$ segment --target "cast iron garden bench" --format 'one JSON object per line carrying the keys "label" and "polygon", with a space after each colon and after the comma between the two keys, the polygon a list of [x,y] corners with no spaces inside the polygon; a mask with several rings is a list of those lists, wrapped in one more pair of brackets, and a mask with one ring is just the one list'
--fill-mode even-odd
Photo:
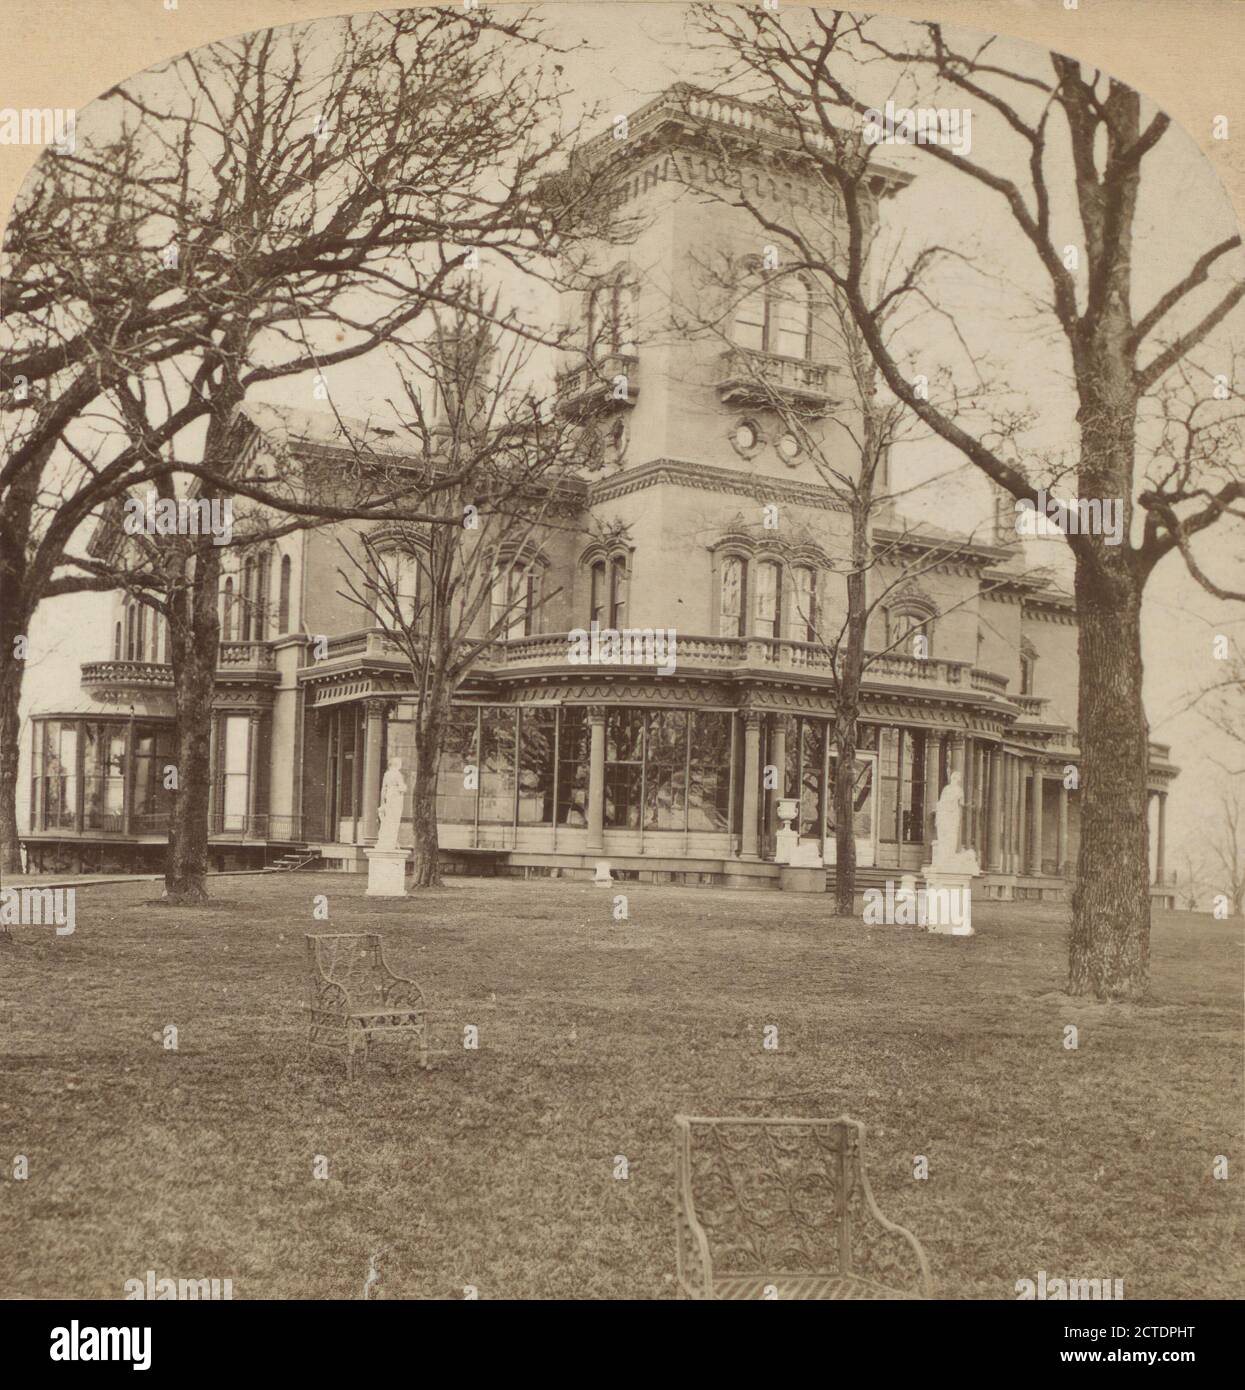
{"label": "cast iron garden bench", "polygon": [[846,1117],[823,1119],[694,1117],[678,1115],[676,1164],[677,1278],[679,1296],[697,1299],[908,1299],[930,1297],[927,1259],[916,1236],[880,1215],[863,1168],[864,1124]]}
{"label": "cast iron garden bench", "polygon": [[421,988],[413,981],[392,972],[385,960],[380,935],[376,933],[306,935],[309,971],[309,1047],[346,1051],[347,1079],[353,1079],[355,1052],[362,1051],[366,1062],[374,1041],[395,1039],[409,1041],[419,1049],[421,1065],[427,1070],[430,1055],[429,1014]]}

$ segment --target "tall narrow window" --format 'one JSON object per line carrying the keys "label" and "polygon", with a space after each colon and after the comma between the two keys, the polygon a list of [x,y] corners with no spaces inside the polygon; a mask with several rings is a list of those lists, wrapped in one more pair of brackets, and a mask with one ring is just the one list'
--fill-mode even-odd
{"label": "tall narrow window", "polygon": [[757,573],[756,608],[756,635],[763,637],[777,637],[781,635],[781,566],[775,561],[765,561],[759,565]]}
{"label": "tall narrow window", "polygon": [[234,612],[235,602],[234,581],[232,577],[227,577],[224,582],[222,601],[221,628],[221,638],[225,641],[232,641],[234,636]]}
{"label": "tall narrow window", "polygon": [[603,559],[592,563],[590,578],[590,622],[609,626],[605,609],[606,599],[606,563]]}
{"label": "tall narrow window", "polygon": [[750,351],[765,351],[766,298],[763,291],[758,289],[747,294],[740,302],[736,310],[733,329],[733,339],[738,346]]}
{"label": "tall narrow window", "polygon": [[786,280],[776,290],[771,300],[771,335],[770,350],[782,355],[803,360],[811,357],[811,299],[808,285],[796,275]]}
{"label": "tall narrow window", "polygon": [[610,572],[610,627],[620,629],[626,625],[628,584],[627,563],[625,556],[615,556],[611,563]]}
{"label": "tall narrow window", "polygon": [[399,628],[413,625],[418,608],[420,585],[420,566],[416,556],[407,552],[395,549],[386,551],[378,557],[377,596],[378,615],[384,624]]}
{"label": "tall narrow window", "polygon": [[723,636],[739,637],[746,635],[747,563],[741,556],[729,555],[723,559],[720,592],[720,631]]}
{"label": "tall narrow window", "polygon": [[490,629],[493,636],[510,639],[531,635],[535,631],[536,578],[529,567],[521,561],[508,565],[501,565],[495,570],[490,602]]}
{"label": "tall narrow window", "polygon": [[1026,643],[1022,648],[1020,659],[1020,694],[1028,696],[1035,696],[1036,654]]}
{"label": "tall narrow window", "polygon": [[794,603],[795,610],[791,622],[792,637],[799,641],[816,642],[818,617],[816,610],[816,578],[814,569],[807,566],[798,566],[793,573]]}
{"label": "tall narrow window", "polygon": [[280,566],[278,624],[279,632],[284,633],[289,630],[290,616],[291,558],[287,555],[281,557]]}
{"label": "tall narrow window", "polygon": [[240,641],[250,641],[252,637],[253,621],[253,597],[255,586],[255,558],[250,556],[244,563],[242,577],[241,604]]}
{"label": "tall narrow window", "polygon": [[122,624],[119,620],[115,625],[113,649],[113,656],[114,660],[118,660],[122,659]]}

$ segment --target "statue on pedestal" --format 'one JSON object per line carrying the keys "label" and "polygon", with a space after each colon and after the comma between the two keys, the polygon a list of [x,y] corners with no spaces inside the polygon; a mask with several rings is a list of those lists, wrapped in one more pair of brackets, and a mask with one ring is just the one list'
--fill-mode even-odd
{"label": "statue on pedestal", "polygon": [[396,756],[390,759],[388,768],[382,781],[376,849],[398,850],[398,836],[408,785],[402,773],[403,758]]}
{"label": "statue on pedestal", "polygon": [[936,840],[933,847],[932,860],[934,867],[954,864],[960,845],[960,830],[963,793],[960,771],[953,771],[937,802],[935,813]]}

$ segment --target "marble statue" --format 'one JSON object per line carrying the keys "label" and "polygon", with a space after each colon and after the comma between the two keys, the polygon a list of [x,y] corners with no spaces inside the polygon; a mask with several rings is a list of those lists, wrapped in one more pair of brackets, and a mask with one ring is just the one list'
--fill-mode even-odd
{"label": "marble statue", "polygon": [[378,834],[376,844],[377,849],[394,850],[398,848],[398,837],[407,791],[407,783],[402,773],[403,758],[395,756],[390,759],[388,768],[382,782],[379,812]]}
{"label": "marble statue", "polygon": [[937,802],[935,813],[936,838],[932,857],[934,866],[955,863],[960,846],[960,831],[963,794],[961,775],[958,771],[953,771]]}

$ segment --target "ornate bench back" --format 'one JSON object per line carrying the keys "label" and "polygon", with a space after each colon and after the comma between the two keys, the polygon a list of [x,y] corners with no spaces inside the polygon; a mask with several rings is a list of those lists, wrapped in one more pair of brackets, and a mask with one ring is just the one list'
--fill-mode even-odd
{"label": "ornate bench back", "polygon": [[846,1166],[858,1150],[848,1141],[856,1133],[852,1121],[687,1117],[675,1117],[679,1130],[679,1198],[706,1234],[714,1276],[786,1273],[837,1275],[847,1272],[842,1215]]}
{"label": "ornate bench back", "polygon": [[931,1288],[926,1257],[915,1235],[887,1220],[877,1208],[863,1163],[865,1125],[849,1117],[810,1119],[675,1116],[679,1135],[677,1167],[681,1270],[687,1269],[694,1284],[700,1276],[695,1255],[695,1223],[704,1234],[714,1276],[773,1274],[853,1275],[897,1292],[928,1297]]}
{"label": "ornate bench back", "polygon": [[313,1002],[322,996],[321,983],[334,983],[343,987],[350,1003],[356,1007],[363,1007],[381,999],[385,976],[380,936],[376,933],[356,934],[320,934],[307,936]]}

